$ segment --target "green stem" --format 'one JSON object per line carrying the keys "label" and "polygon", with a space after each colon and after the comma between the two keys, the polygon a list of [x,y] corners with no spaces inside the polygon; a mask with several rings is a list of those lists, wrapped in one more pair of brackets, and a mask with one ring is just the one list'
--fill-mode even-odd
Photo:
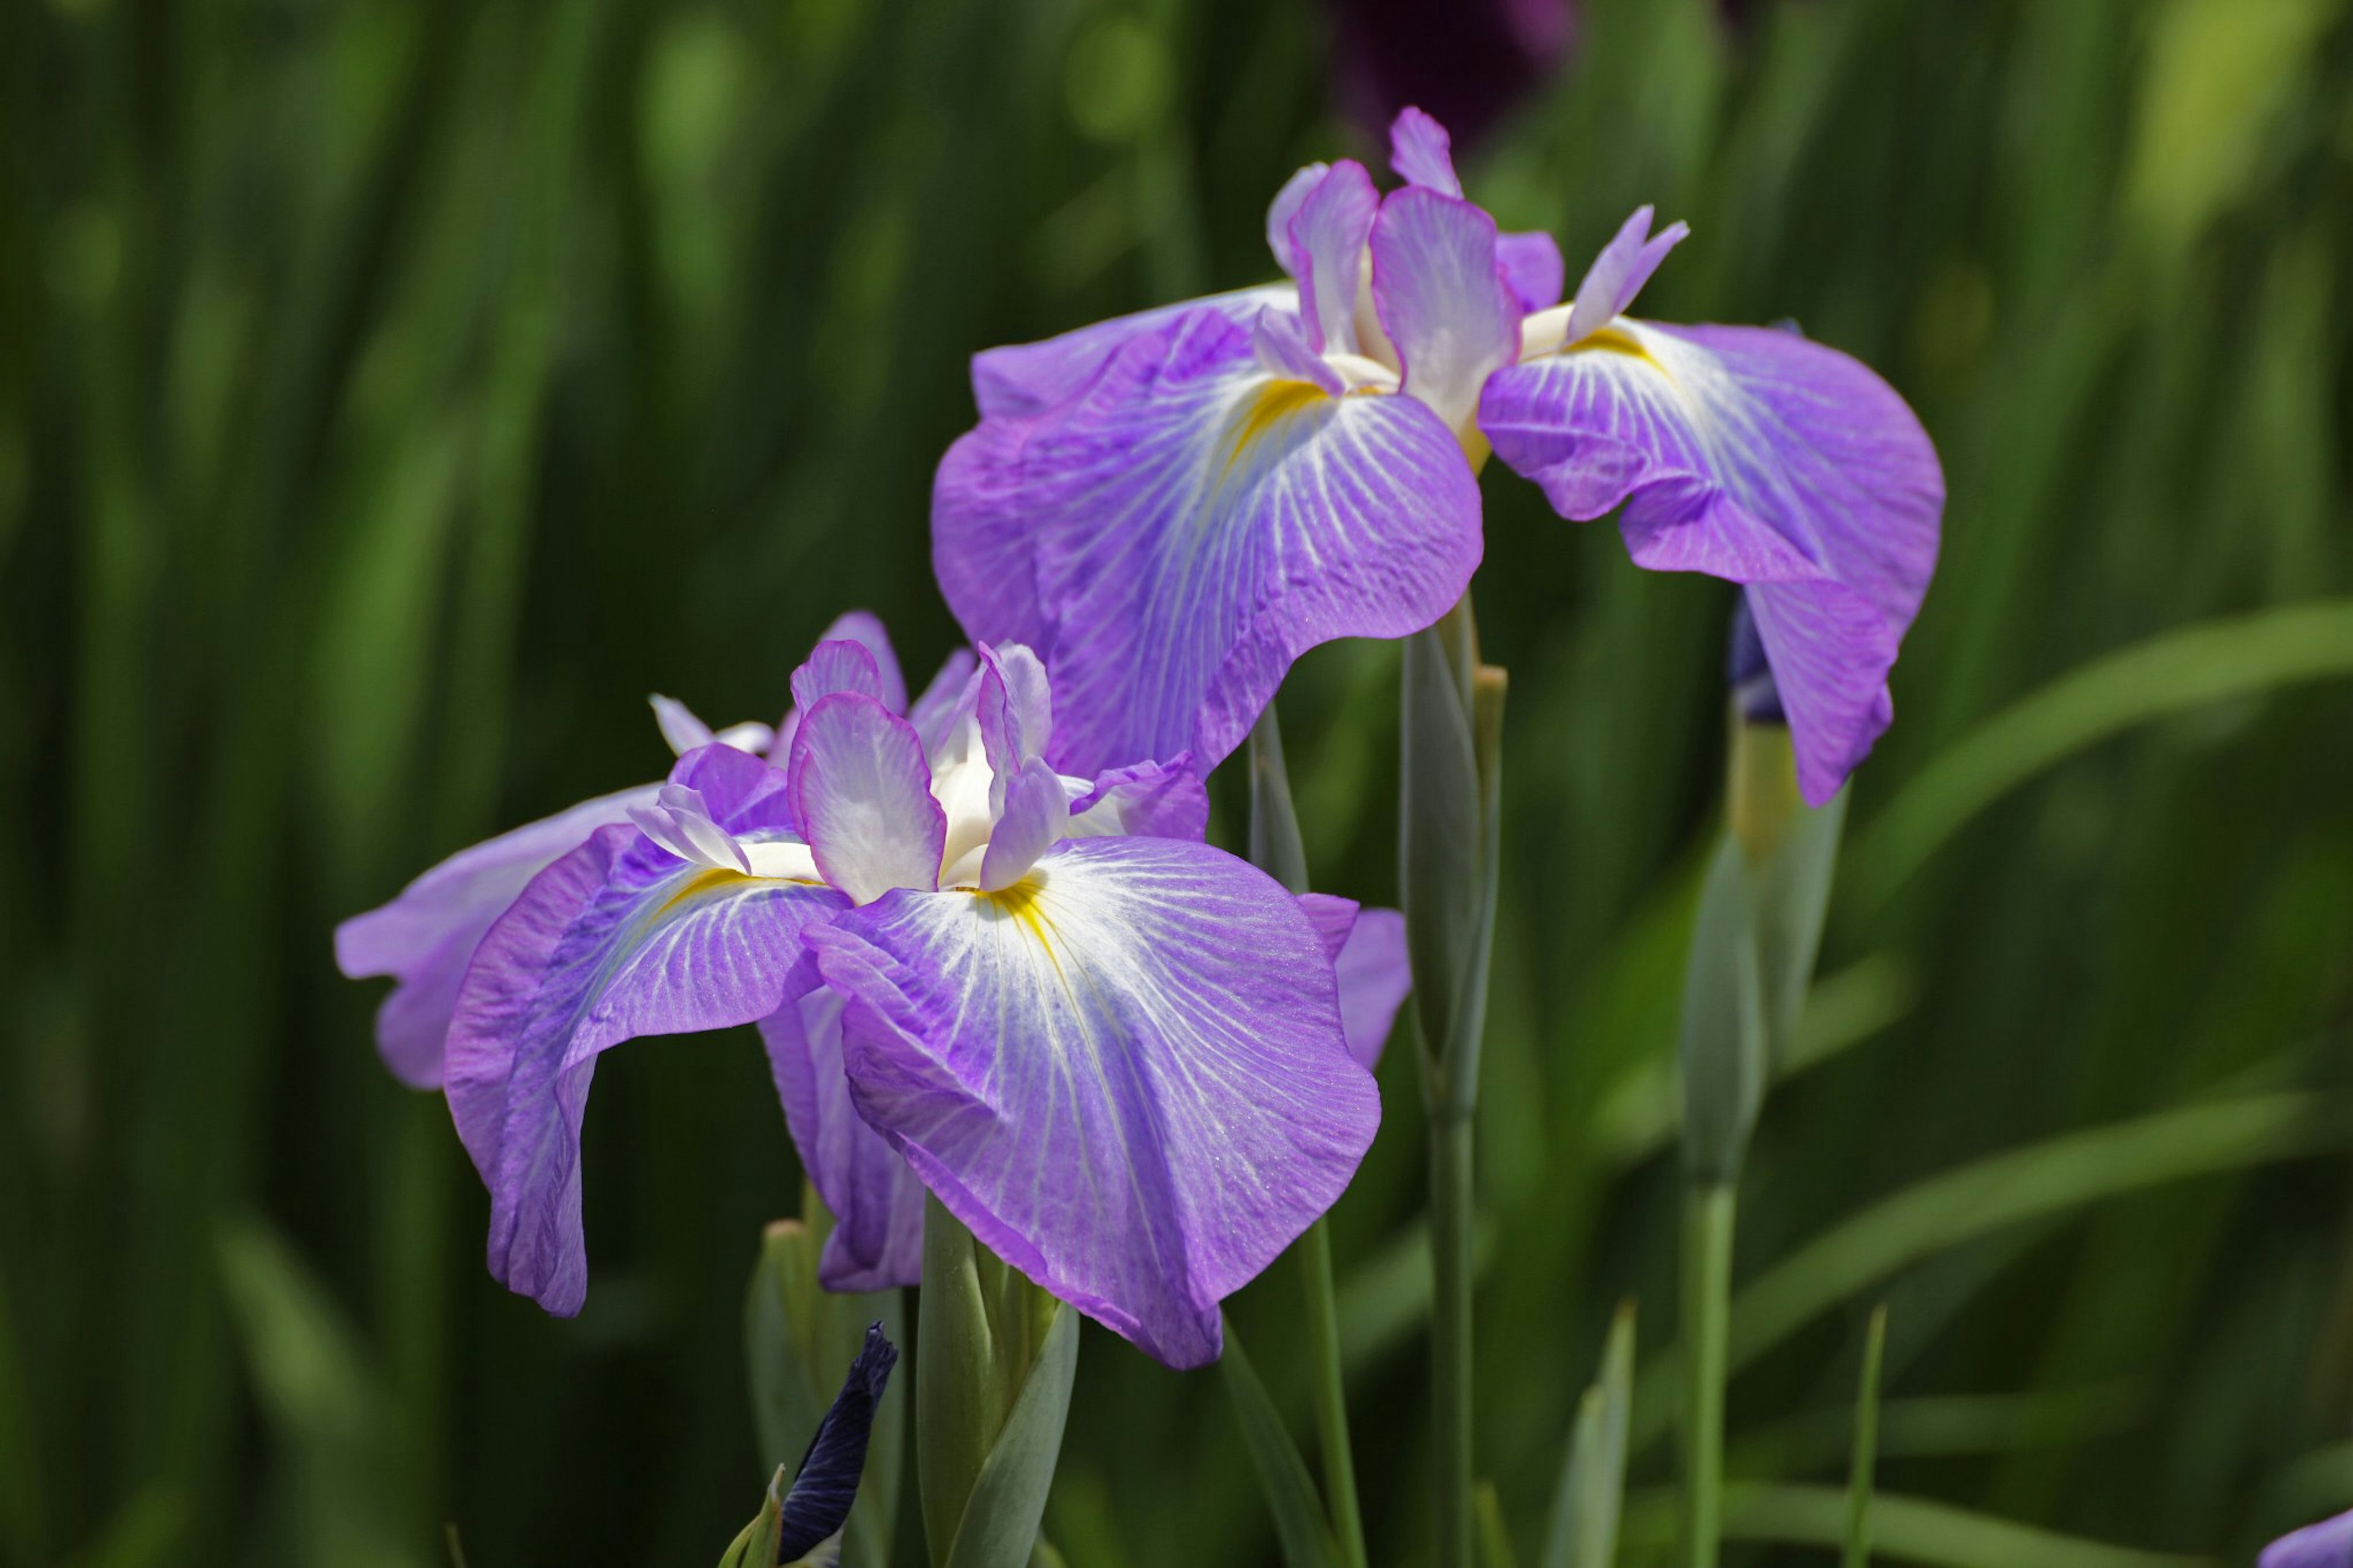
{"label": "green stem", "polygon": [[1338,1316],[1333,1273],[1331,1245],[1325,1220],[1318,1217],[1296,1244],[1304,1286],[1310,1363],[1328,1508],[1347,1568],[1367,1568],[1368,1560],[1355,1477],[1342,1368]]}
{"label": "green stem", "polygon": [[1429,1133],[1430,1159],[1430,1216],[1433,1253],[1432,1360],[1433,1440],[1438,1462],[1435,1531],[1439,1568],[1470,1568],[1475,1563],[1472,1441],[1472,1308],[1473,1147],[1472,1120],[1466,1108],[1436,1105]]}
{"label": "green stem", "polygon": [[[1303,1276],[1310,1360],[1325,1482],[1326,1510],[1344,1554],[1345,1568],[1366,1568],[1368,1561],[1356,1483],[1346,1409],[1330,1241],[1325,1221],[1320,1216],[1295,1245]],[[1293,802],[1275,706],[1270,703],[1253,727],[1249,748],[1251,791],[1250,853],[1252,861],[1294,893],[1306,893],[1309,884],[1303,847]]]}
{"label": "green stem", "polygon": [[1737,1188],[1733,1183],[1702,1183],[1686,1187],[1682,1282],[1685,1386],[1685,1535],[1687,1568],[1716,1568],[1720,1539],[1725,1386],[1726,1383],[1730,1281]]}

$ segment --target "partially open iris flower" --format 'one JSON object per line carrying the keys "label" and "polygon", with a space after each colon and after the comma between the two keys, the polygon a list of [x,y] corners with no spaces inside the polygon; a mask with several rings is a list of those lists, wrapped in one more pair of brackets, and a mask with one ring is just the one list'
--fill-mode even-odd
{"label": "partially open iris flower", "polygon": [[[391,903],[343,921],[334,933],[338,965],[348,977],[390,976],[399,982],[379,1008],[375,1026],[379,1049],[395,1075],[413,1088],[439,1088],[447,1032],[463,976],[482,935],[539,871],[603,826],[628,822],[632,812],[655,806],[662,784],[648,784],[595,798],[462,850],[417,878]],[[713,731],[681,703],[659,694],[650,700],[661,733],[676,755],[715,742],[781,761],[797,716],[790,711],[778,728],[753,721]],[[903,705],[903,685],[885,632],[871,614],[851,611],[828,626],[824,640],[854,640],[868,647],[877,660],[878,677]]]}
{"label": "partially open iris flower", "polygon": [[982,420],[943,460],[934,492],[934,566],[969,635],[1024,640],[1044,657],[1063,706],[1057,762],[1082,769],[1108,757],[1188,750],[1210,766],[1237,745],[1301,651],[1338,636],[1398,636],[1430,624],[1455,602],[1482,557],[1478,470],[1491,448],[1573,520],[1624,509],[1620,527],[1638,565],[1706,573],[1744,584],[1787,704],[1807,798],[1826,801],[1890,721],[1885,679],[1935,564],[1944,487],[1934,450],[1904,401],[1860,363],[1784,330],[1652,324],[1623,314],[1684,227],[1650,234],[1650,209],[1634,214],[1562,305],[1563,266],[1548,236],[1505,234],[1462,194],[1442,128],[1410,108],[1393,125],[1391,166],[1407,184],[1382,196],[1361,164],[1310,165],[1285,184],[1269,210],[1268,240],[1290,281],[1175,305],[976,357],[973,378]]}
{"label": "partially open iris flower", "polygon": [[923,1186],[1015,1268],[1174,1365],[1196,1365],[1219,1352],[1218,1301],[1254,1276],[1345,1189],[1379,1121],[1368,1060],[1405,991],[1402,942],[1392,915],[1364,922],[1347,900],[1291,895],[1254,868],[1200,842],[1207,797],[1182,758],[1066,776],[1044,761],[1056,722],[1043,665],[1017,645],[952,663],[906,713],[884,652],[841,639],[822,643],[793,678],[794,710],[777,763],[718,742],[685,752],[663,785],[542,868],[479,940],[450,1018],[442,1080],[459,1133],[493,1195],[489,1265],[499,1279],[559,1313],[577,1310],[586,1289],[578,1168],[580,1123],[596,1055],[624,1039],[760,1022],[803,1163],[839,1219],[822,1266],[827,1284],[848,1289],[912,1282],[919,1272]]}

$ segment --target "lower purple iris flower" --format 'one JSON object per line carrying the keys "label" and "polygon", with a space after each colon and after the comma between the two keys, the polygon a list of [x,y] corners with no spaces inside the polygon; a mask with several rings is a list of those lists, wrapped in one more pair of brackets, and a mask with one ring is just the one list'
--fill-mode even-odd
{"label": "lower purple iris flower", "polygon": [[[670,776],[547,862],[474,939],[470,904],[433,947],[469,946],[439,1076],[459,1132],[493,1196],[489,1265],[499,1279],[557,1312],[577,1311],[586,1290],[578,1160],[582,1115],[597,1054],[628,1038],[759,1023],[803,1164],[838,1217],[821,1268],[836,1289],[913,1283],[919,1275],[923,1187],[1008,1263],[1174,1366],[1200,1364],[1219,1351],[1218,1302],[1258,1272],[1344,1190],[1378,1124],[1378,1097],[1367,1068],[1406,987],[1401,932],[1394,915],[1318,895],[1296,899],[1254,868],[1201,842],[1207,797],[1182,757],[1068,777],[1046,762],[1055,722],[1045,668],[1018,645],[953,661],[909,709],[883,646],[825,641],[792,679],[795,708],[768,758],[717,742],[686,752]],[[412,889],[370,922],[403,908],[420,942],[431,913]]]}

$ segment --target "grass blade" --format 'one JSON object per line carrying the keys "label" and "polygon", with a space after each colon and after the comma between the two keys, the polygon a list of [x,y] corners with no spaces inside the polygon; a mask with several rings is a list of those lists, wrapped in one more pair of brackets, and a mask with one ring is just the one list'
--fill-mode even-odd
{"label": "grass blade", "polygon": [[1871,1510],[1877,1446],[1880,1383],[1886,1335],[1887,1310],[1883,1303],[1874,1310],[1868,1328],[1855,1410],[1853,1445],[1850,1469],[1847,1527],[1844,1547],[1844,1568],[1867,1568],[1871,1553]]}
{"label": "grass blade", "polygon": [[1218,1365],[1273,1519],[1287,1568],[1339,1568],[1339,1552],[1308,1468],[1229,1321],[1225,1326],[1225,1349]]}
{"label": "grass blade", "polygon": [[1556,1492],[1540,1568],[1609,1568],[1615,1561],[1623,1489],[1633,1382],[1635,1335],[1634,1304],[1630,1300],[1620,1306],[1614,1317],[1597,1379],[1581,1399],[1568,1456]]}
{"label": "grass blade", "polygon": [[1987,721],[1911,779],[1898,796],[1870,823],[1856,847],[1852,885],[1859,909],[1876,908],[1973,816],[2029,778],[2081,750],[2140,723],[2297,681],[2353,674],[2353,603],[2340,600],[2295,605],[2175,630],[2103,657],[2071,671]]}

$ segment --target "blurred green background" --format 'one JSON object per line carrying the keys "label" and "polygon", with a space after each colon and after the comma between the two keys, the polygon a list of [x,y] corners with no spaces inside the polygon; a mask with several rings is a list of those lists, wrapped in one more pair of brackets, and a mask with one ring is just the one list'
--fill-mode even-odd
{"label": "blurred green background", "polygon": [[[483,1273],[484,1200],[437,1100],[399,1090],[371,1048],[375,986],[334,975],[329,929],[464,842],[665,766],[644,693],[670,692],[717,721],[777,716],[792,666],[839,609],[881,611],[920,674],[955,637],[927,574],[930,470],[971,415],[967,353],[1266,273],[1263,203],[1300,161],[1377,150],[1334,111],[1329,15],[1303,0],[9,0],[0,39],[0,1563],[429,1564],[454,1519],[474,1565],[711,1562],[755,1506],[763,1477],[743,1387],[742,1295],[762,1224],[797,1205],[794,1162],[752,1033],[639,1044],[607,1058],[586,1129],[593,1291],[577,1321],[550,1321]],[[1743,1202],[1733,1473],[1837,1485],[1864,1314],[1892,1304],[1882,1487],[2055,1533],[1980,1540],[1970,1516],[1888,1506],[1933,1560],[2123,1568],[2064,1536],[2243,1563],[2264,1536],[2353,1500],[2353,11],[2344,0],[1790,0],[1733,22],[1704,0],[1588,0],[1567,58],[1466,161],[1471,188],[1511,226],[1554,228],[1577,271],[1640,201],[1694,228],[1642,302],[1666,319],[1782,319],[1876,364],[1917,406],[1948,465],[1945,560],[1894,680],[1899,722],[1862,774],[1803,1062],[1770,1101]],[[1490,655],[1512,667],[1504,907],[1483,1119],[1481,1456],[1526,1560],[1612,1304],[1636,1295],[1646,1361],[1672,1341],[1672,1041],[1689,901],[1718,807],[1724,588],[1636,573],[1607,527],[1564,525],[1497,466],[1478,602]],[[1049,1529],[1076,1568],[1274,1562],[1273,1539],[1215,1374],[1171,1374],[1092,1328]],[[1374,1557],[1425,1556],[1418,1094],[1402,1037],[1384,1068],[1385,1131],[1335,1223]],[[1394,897],[1395,650],[1342,644],[1304,661],[1283,703],[1318,881],[1370,900]],[[1232,1304],[1259,1365],[1306,1437],[1294,1280],[1280,1268]],[[1667,1444],[1639,1452],[1628,1561],[1662,1539]],[[2179,628],[2293,602],[2309,608],[2071,671]]]}

